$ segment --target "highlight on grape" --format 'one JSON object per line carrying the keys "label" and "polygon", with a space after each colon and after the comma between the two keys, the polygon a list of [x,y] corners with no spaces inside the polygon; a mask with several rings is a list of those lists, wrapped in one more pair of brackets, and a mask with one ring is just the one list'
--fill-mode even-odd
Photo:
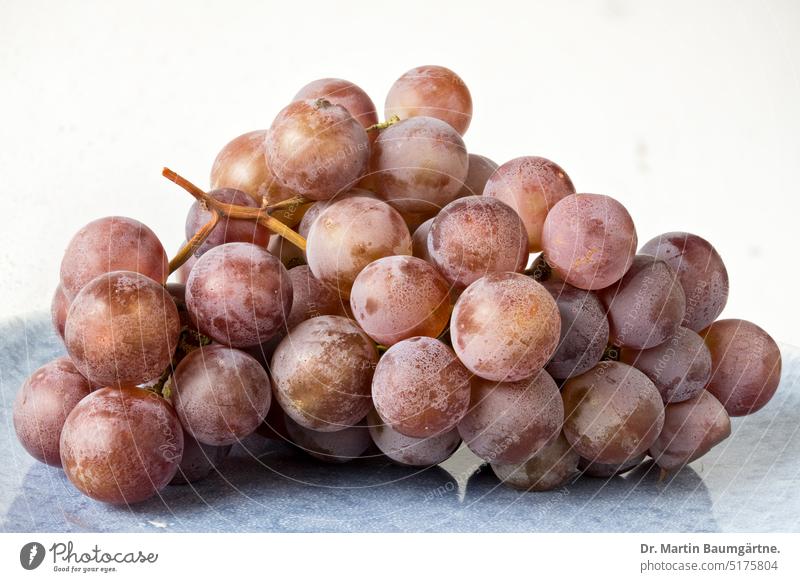
{"label": "highlight on grape", "polygon": [[755,413],[770,401],[781,379],[781,354],[774,340],[756,324],[741,319],[719,319],[730,293],[726,266],[712,244],[694,233],[667,232],[641,243],[631,215],[614,197],[578,190],[562,166],[541,156],[523,155],[502,164],[468,150],[464,138],[473,115],[472,98],[464,80],[444,66],[421,66],[406,72],[389,89],[381,122],[375,103],[358,85],[337,78],[311,81],[264,127],[233,138],[210,165],[209,191],[167,168],[162,173],[194,198],[185,221],[185,242],[171,260],[155,233],[136,219],[114,216],[95,219],[79,230],[66,248],[52,302],[52,323],[67,353],[39,368],[21,385],[12,417],[20,443],[37,461],[61,467],[77,490],[102,503],[129,504],[150,498],[169,486],[192,483],[223,467],[230,447],[253,433],[291,443],[317,461],[335,464],[377,456],[405,466],[426,467],[446,461],[462,444],[488,464],[501,481],[524,492],[554,489],[577,478],[608,478],[649,462],[670,473],[701,457],[731,434],[731,418]]}

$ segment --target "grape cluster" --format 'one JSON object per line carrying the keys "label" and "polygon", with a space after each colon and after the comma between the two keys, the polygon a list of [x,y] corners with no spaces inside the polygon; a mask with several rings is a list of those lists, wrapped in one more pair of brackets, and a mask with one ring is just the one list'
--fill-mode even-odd
{"label": "grape cluster", "polygon": [[713,245],[693,233],[669,232],[640,245],[632,218],[621,203],[608,195],[578,193],[564,168],[540,156],[519,157],[499,166],[484,156],[468,153],[463,138],[472,118],[472,99],[463,79],[445,67],[427,66],[409,70],[389,89],[382,123],[370,98],[360,87],[340,79],[321,79],[304,86],[266,129],[247,132],[228,143],[213,162],[208,193],[167,169],[164,174],[196,197],[186,219],[186,242],[172,261],[151,229],[131,218],[107,217],[86,224],[67,245],[52,306],[52,322],[68,353],[36,370],[20,389],[14,408],[14,424],[21,444],[36,460],[62,467],[70,481],[87,496],[110,503],[133,503],[157,494],[164,486],[195,481],[218,469],[233,444],[254,433],[288,441],[317,459],[335,464],[378,454],[402,465],[427,467],[443,462],[464,444],[511,487],[535,491],[555,488],[579,475],[604,478],[632,469],[650,457],[661,469],[673,472],[702,455],[731,434],[730,417],[754,413],[768,402],[779,385],[782,358],[774,340],[756,324],[736,319],[718,320],[728,297],[728,275]]}

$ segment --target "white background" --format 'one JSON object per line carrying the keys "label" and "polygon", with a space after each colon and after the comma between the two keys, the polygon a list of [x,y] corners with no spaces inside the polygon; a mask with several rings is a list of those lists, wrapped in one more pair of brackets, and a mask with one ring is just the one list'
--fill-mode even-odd
{"label": "white background", "polygon": [[579,190],[609,194],[624,202],[635,219],[641,243],[666,230],[689,230],[710,239],[725,259],[731,279],[731,296],[724,316],[750,318],[782,341],[800,345],[794,297],[800,285],[796,251],[800,173],[800,1],[645,2],[614,0],[574,2],[348,2],[171,2],[41,2],[0,0],[0,275],[0,320],[48,308],[62,252],[72,233],[89,220],[105,215],[129,215],[152,226],[172,254],[183,238],[183,222],[191,198],[159,175],[165,164],[204,186],[216,151],[233,136],[265,126],[305,82],[327,75],[349,79],[367,89],[381,110],[387,88],[405,70],[421,64],[443,64],[461,74],[473,93],[475,115],[466,137],[468,148],[502,162],[520,155],[544,155],[564,166]]}

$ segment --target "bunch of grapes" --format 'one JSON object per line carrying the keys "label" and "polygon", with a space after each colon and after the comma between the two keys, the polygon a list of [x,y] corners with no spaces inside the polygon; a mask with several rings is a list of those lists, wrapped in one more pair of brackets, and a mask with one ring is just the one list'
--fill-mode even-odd
{"label": "bunch of grapes", "polygon": [[110,503],[132,503],[151,497],[168,485],[195,481],[218,469],[232,445],[255,432],[288,441],[320,460],[336,463],[379,453],[398,464],[424,467],[441,463],[464,444],[510,486],[526,490],[550,490],[580,475],[606,477],[627,471],[651,458],[664,471],[675,471],[709,451],[731,433],[730,417],[752,414],[771,400],[780,380],[781,357],[775,341],[753,322],[718,318],[728,299],[728,274],[715,247],[697,235],[681,232],[662,233],[640,247],[632,218],[620,202],[606,195],[577,193],[566,171],[546,158],[525,155],[499,166],[484,156],[467,152],[463,138],[472,117],[472,98],[462,79],[445,67],[425,66],[407,72],[389,89],[382,123],[369,96],[354,83],[326,78],[304,86],[266,129],[246,133],[226,144],[213,163],[209,192],[165,168],[164,174],[197,198],[186,217],[186,242],[171,261],[153,231],[134,219],[110,216],[89,223],[68,243],[52,305],[52,320],[68,354],[41,367],[23,384],[14,407],[14,425],[23,447],[41,462],[62,467],[70,481],[87,496]]}

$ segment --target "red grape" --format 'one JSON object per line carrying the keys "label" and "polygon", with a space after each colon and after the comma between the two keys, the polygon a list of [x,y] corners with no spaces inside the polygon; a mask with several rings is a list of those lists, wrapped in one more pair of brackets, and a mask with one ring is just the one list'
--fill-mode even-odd
{"label": "red grape", "polygon": [[314,202],[308,209],[301,220],[297,229],[298,233],[305,238],[307,238],[313,223],[320,214],[333,203],[347,198],[358,197],[377,199],[375,194],[367,190],[360,188],[354,188],[344,193],[339,194],[330,200]]}
{"label": "red grape", "polygon": [[532,378],[516,382],[502,383],[472,378],[470,408],[458,425],[459,434],[470,450],[483,460],[493,463],[512,464],[523,463],[560,435],[564,417],[563,403],[557,385],[546,372],[542,371]]}
{"label": "red grape", "polygon": [[439,340],[425,337],[414,337],[393,345],[378,362],[372,383],[372,396],[377,413],[392,429],[407,436],[418,438],[435,436],[454,428],[467,412],[470,398],[469,373],[458,360],[452,350]]}
{"label": "red grape", "polygon": [[324,78],[310,82],[299,90],[293,100],[314,100],[322,98],[334,104],[344,107],[354,119],[358,121],[365,129],[378,123],[378,118],[375,105],[365,91],[356,85],[346,80],[334,78]]}
{"label": "red grape", "polygon": [[729,286],[727,270],[718,253],[709,242],[696,235],[679,232],[670,232],[651,239],[642,248],[640,252],[655,256],[667,262],[676,272],[686,297],[686,313],[681,325],[698,332],[713,322],[723,310],[727,301]]}
{"label": "red grape", "polygon": [[422,223],[414,232],[412,236],[412,252],[413,256],[431,263],[432,261],[428,252],[427,243],[428,233],[435,218],[431,218]]}
{"label": "red grape", "polygon": [[92,393],[78,403],[67,418],[61,435],[60,448],[62,465],[69,480],[84,494],[99,501],[118,504],[139,502],[153,496],[171,481],[178,469],[184,448],[182,428],[174,411],[167,401],[153,392],[135,387],[124,386],[120,388],[103,388]]}
{"label": "red grape", "polygon": [[332,463],[343,463],[359,457],[373,444],[367,427],[361,424],[332,432],[315,431],[299,425],[288,416],[285,416],[285,423],[288,434],[293,442],[300,448],[311,456],[322,461]]}
{"label": "red grape", "polygon": [[187,306],[194,322],[200,331],[214,340],[233,347],[253,346],[265,342],[285,325],[284,315],[290,313],[292,302],[292,287],[288,273],[281,263],[265,249],[249,243],[229,243],[214,248],[204,254],[193,267],[186,286],[186,296]]}
{"label": "red grape", "polygon": [[60,283],[56,288],[51,301],[51,320],[55,330],[63,340],[65,333],[66,317],[71,303],[64,292]]}
{"label": "red grape", "polygon": [[567,196],[575,193],[575,189],[569,177],[560,166],[545,158],[532,156],[526,156],[511,160],[498,168],[488,181],[482,193],[486,196],[496,198],[511,206],[520,216],[528,235],[528,252],[537,252],[542,250],[542,229],[548,212],[558,202]]}
{"label": "red grape", "polygon": [[297,266],[306,265],[306,258],[303,250],[288,241],[279,235],[272,235],[267,247],[268,252],[276,257],[286,269],[291,269]]}
{"label": "red grape", "polygon": [[722,403],[730,416],[743,416],[755,412],[767,404],[774,394],[780,382],[782,360],[779,348],[771,336],[758,326],[748,321],[739,319],[717,320],[699,334],[703,337],[711,355],[712,365],[711,377],[706,388],[712,394]]}
{"label": "red grape", "polygon": [[69,244],[62,259],[60,275],[62,289],[69,300],[73,299],[83,287],[97,276],[114,271],[132,271],[143,274],[159,283],[164,283],[169,273],[169,263],[165,250],[156,236],[147,226],[133,219],[122,217],[106,217],[91,222],[78,231]]}
{"label": "red grape", "polygon": [[473,196],[481,196],[488,181],[498,168],[498,164],[486,157],[481,155],[470,153],[468,156],[468,173],[458,197]]}
{"label": "red grape", "polygon": [[428,252],[434,265],[455,288],[462,289],[488,273],[497,272],[521,272],[528,261],[527,237],[524,225],[513,209],[499,200],[478,196],[469,196],[451,202],[435,218],[428,234]]}
{"label": "red grape", "polygon": [[579,455],[589,461],[607,464],[620,464],[640,455],[648,449],[659,435],[664,422],[664,409],[659,392],[648,378],[641,372],[623,363],[603,360],[590,371],[566,381],[562,388],[565,410],[564,434]]}
{"label": "red grape", "polygon": [[527,461],[519,464],[512,464],[492,463],[491,467],[497,477],[507,485],[513,488],[525,491],[546,491],[554,489],[566,483],[576,474],[579,460],[579,456],[566,440],[560,433],[557,438],[553,440]]}
{"label": "red grape", "polygon": [[730,435],[731,431],[730,419],[723,406],[713,395],[706,391],[701,391],[695,398],[678,403],[671,403],[666,406],[664,427],[658,438],[650,447],[650,454],[661,468],[668,470],[678,469],[703,455]]}
{"label": "red grape", "polygon": [[493,273],[479,279],[467,288],[456,303],[451,320],[450,332],[454,348],[459,358],[470,371],[488,380],[512,382],[532,377],[546,364],[558,346],[560,330],[560,318],[557,306],[551,295],[538,283],[527,276],[515,273]]}
{"label": "red grape", "polygon": [[630,268],[620,281],[613,285],[599,291],[598,295],[608,310],[608,317],[611,333],[611,341],[614,345],[636,349],[647,349],[660,345],[674,335],[680,326],[685,314],[686,303],[683,290],[677,279],[675,271],[665,262],[648,255],[636,255]]}
{"label": "red grape", "polygon": [[[188,280],[191,271],[194,265],[197,261],[197,255],[192,254],[178,269],[175,273],[177,283],[185,285]],[[185,241],[182,246],[186,244]]]}
{"label": "red grape", "polygon": [[[248,242],[263,247],[267,245],[270,235],[269,231],[264,227],[250,220],[222,218],[209,236],[195,252],[198,257],[210,249],[223,244],[233,242]],[[205,203],[196,200],[192,205],[187,216],[185,226],[185,236],[189,239],[209,221],[212,214],[205,209]],[[223,203],[232,204],[248,207],[257,208],[258,206],[254,200],[243,191],[227,188],[210,191],[209,196]]]}
{"label": "red grape", "polygon": [[653,382],[661,394],[664,403],[679,402],[693,398],[703,390],[711,377],[712,362],[710,353],[703,340],[696,332],[681,326],[673,337],[656,347],[641,351],[626,349],[620,350],[620,360],[635,367],[646,374]]}
{"label": "red grape", "polygon": [[572,194],[559,201],[547,214],[542,232],[542,247],[548,263],[566,282],[578,288],[593,290],[607,287],[622,278],[632,263],[636,251],[637,237],[633,221],[625,208],[611,197],[593,194]]}
{"label": "red grape", "polygon": [[457,450],[461,442],[461,438],[456,427],[450,430],[431,437],[421,438],[410,437],[396,431],[382,421],[373,408],[367,416],[369,431],[373,441],[381,452],[393,461],[402,465],[426,467],[436,465],[445,461]]}
{"label": "red grape", "polygon": [[193,351],[182,360],[175,370],[171,380],[171,398],[181,423],[188,433],[201,444],[219,446],[232,444],[253,433],[266,415],[271,403],[271,384],[266,372],[256,359],[243,351],[219,345],[209,345]]}
{"label": "red grape", "polygon": [[291,281],[293,293],[293,299],[290,312],[286,320],[287,329],[291,329],[305,320],[322,315],[345,315],[345,309],[338,294],[330,288],[322,284],[313,274],[307,265],[301,265],[288,270],[288,275]]}
{"label": "red grape", "polygon": [[393,256],[379,259],[369,264],[359,274],[352,287],[350,303],[355,319],[365,332],[378,343],[389,346],[414,336],[438,337],[447,325],[452,308],[448,283],[432,265],[418,258],[406,256]]}
{"label": "red grape", "polygon": [[353,185],[365,171],[369,158],[369,139],[362,125],[343,107],[322,99],[309,99],[293,102],[282,110],[274,120],[266,140],[267,163],[283,185],[300,195],[313,200],[326,200]]}
{"label": "red grape", "polygon": [[79,371],[95,386],[137,385],[155,379],[169,366],[178,343],[180,320],[176,305],[164,287],[146,276],[134,272],[118,271],[98,276],[82,289],[70,306],[65,329],[65,343],[69,354]]}
{"label": "red grape", "polygon": [[13,411],[13,423],[20,442],[29,454],[40,461],[55,466],[61,466],[59,443],[63,425],[68,415],[78,402],[91,392],[92,386],[79,372],[70,359],[66,357],[60,357],[37,369],[23,384],[15,400]]}
{"label": "red grape", "polygon": [[374,344],[352,320],[336,316],[320,316],[305,321],[293,328],[276,349],[272,358],[271,369],[275,385],[275,396],[286,414],[300,425],[313,430],[331,432],[353,426],[364,418],[370,407],[370,385],[375,367],[378,361],[378,353]]}
{"label": "red grape", "polygon": [[469,127],[472,115],[472,101],[470,93],[464,81],[454,72],[444,67],[430,65],[417,67],[406,72],[393,84],[387,95],[385,106],[385,117],[389,120],[394,114],[403,119],[419,116],[436,117],[447,123],[463,135]]}

